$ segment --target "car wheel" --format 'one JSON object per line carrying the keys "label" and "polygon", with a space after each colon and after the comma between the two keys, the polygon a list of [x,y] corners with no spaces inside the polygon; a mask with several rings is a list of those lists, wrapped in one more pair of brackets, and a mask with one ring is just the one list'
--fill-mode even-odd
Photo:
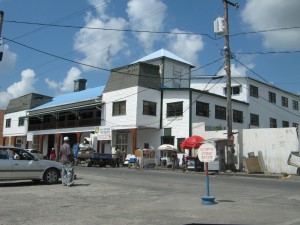
{"label": "car wheel", "polygon": [[53,184],[58,182],[59,178],[59,171],[53,168],[51,169],[46,170],[43,176],[43,182],[46,184]]}

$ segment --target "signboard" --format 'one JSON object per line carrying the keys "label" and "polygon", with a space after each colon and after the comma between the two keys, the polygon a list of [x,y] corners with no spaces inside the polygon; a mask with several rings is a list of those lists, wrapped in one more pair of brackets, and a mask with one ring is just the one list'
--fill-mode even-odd
{"label": "signboard", "polygon": [[198,157],[201,162],[211,162],[215,160],[216,156],[216,149],[213,144],[207,143],[203,144],[202,144],[198,150]]}
{"label": "signboard", "polygon": [[33,141],[33,134],[31,133],[27,133],[27,141]]}
{"label": "signboard", "polygon": [[111,140],[111,127],[99,126],[100,127],[96,127],[95,130],[95,135],[96,135],[98,140]]}

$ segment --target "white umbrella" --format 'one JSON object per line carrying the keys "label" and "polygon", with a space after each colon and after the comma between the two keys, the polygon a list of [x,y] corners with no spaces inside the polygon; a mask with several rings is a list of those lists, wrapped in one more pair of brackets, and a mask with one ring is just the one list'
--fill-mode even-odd
{"label": "white umbrella", "polygon": [[172,145],[168,144],[164,144],[160,146],[159,145],[158,150],[166,150],[177,151],[177,148]]}

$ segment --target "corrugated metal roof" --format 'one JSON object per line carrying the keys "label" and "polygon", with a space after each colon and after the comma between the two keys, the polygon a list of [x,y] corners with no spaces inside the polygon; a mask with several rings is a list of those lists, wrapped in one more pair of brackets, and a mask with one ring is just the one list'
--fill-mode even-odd
{"label": "corrugated metal roof", "polygon": [[52,101],[48,103],[42,105],[31,110],[33,110],[42,109],[47,108],[68,104],[76,102],[84,101],[97,98],[97,96],[102,96],[103,91],[105,86],[101,86],[97,87],[84,90],[77,92],[73,92],[61,95],[54,97]]}
{"label": "corrugated metal roof", "polygon": [[185,60],[170,52],[164,49],[161,49],[144,57],[132,63],[133,64],[139,62],[143,62],[164,57],[172,59],[189,65],[193,67],[196,67],[193,64]]}

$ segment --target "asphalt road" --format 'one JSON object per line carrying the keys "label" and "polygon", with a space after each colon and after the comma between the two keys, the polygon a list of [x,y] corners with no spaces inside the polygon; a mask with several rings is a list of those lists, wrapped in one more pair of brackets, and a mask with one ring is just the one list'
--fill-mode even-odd
{"label": "asphalt road", "polygon": [[107,224],[111,225],[118,224],[122,225],[149,224],[170,224],[174,225],[195,224],[274,224],[294,225],[300,224],[299,210],[300,206],[300,180],[261,178],[254,178],[234,176],[210,175],[209,179],[210,183],[209,188],[211,196],[215,197],[217,205],[201,205],[202,198],[206,195],[206,186],[205,175],[192,172],[184,173],[180,171],[162,170],[140,170],[124,168],[99,168],[95,167],[89,168],[79,166],[74,168],[78,177],[74,187],[65,187],[60,184],[52,185],[35,184],[30,181],[0,182],[0,225],[34,224],[39,225],[74,224]]}

